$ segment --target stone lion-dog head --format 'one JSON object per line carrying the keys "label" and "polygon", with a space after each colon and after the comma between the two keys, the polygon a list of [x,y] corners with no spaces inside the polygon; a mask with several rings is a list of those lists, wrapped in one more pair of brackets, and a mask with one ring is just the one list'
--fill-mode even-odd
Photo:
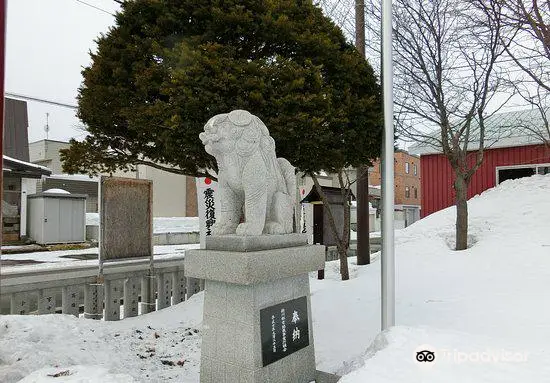
{"label": "stone lion-dog head", "polygon": [[[235,234],[240,235],[283,234],[293,233],[293,214],[296,197],[296,181],[294,168],[286,159],[276,158],[275,143],[264,123],[256,116],[244,110],[235,110],[229,113],[216,115],[207,122],[199,136],[207,152],[216,158],[218,169],[219,197],[221,209],[212,228],[213,235]],[[244,212],[244,222],[239,221]]]}

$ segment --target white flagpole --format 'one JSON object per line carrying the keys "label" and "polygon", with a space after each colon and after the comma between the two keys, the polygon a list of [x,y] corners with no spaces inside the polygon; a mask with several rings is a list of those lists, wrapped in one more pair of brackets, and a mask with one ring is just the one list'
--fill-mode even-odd
{"label": "white flagpole", "polygon": [[392,0],[382,0],[382,58],[384,121],[384,141],[382,151],[383,172],[382,185],[382,241],[381,264],[381,313],[382,331],[395,325],[395,264],[394,241],[394,135],[393,112],[393,83],[392,44]]}

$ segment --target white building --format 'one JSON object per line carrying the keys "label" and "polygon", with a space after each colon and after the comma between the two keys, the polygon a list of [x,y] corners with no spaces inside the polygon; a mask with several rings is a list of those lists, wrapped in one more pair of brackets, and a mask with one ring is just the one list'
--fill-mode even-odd
{"label": "white building", "polygon": [[[111,175],[115,176],[131,178],[148,179],[153,181],[153,216],[158,217],[197,216],[197,208],[195,178],[167,172],[145,165],[137,165],[136,171],[128,172],[120,171]],[[69,147],[70,143],[51,140],[40,140],[29,144],[29,156],[32,163],[45,166],[52,170],[52,176],[40,181],[37,187],[37,191],[46,190],[52,188],[59,188],[67,190],[73,193],[88,194],[87,212],[97,212],[98,200],[98,179],[89,177],[85,175],[71,175],[63,174],[59,151]]]}

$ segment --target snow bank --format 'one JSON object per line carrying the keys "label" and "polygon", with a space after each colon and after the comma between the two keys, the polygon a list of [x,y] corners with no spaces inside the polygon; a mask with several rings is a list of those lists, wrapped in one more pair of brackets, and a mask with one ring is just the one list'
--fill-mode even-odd
{"label": "snow bank", "polygon": [[52,188],[45,191],[42,193],[49,194],[71,194],[71,193],[63,189],[56,188]]}
{"label": "snow bank", "polygon": [[[316,280],[316,272],[310,275],[313,325],[317,366],[319,370],[345,375],[343,383],[446,382],[490,383],[527,382],[550,382],[550,355],[547,351],[550,337],[550,305],[547,300],[550,277],[550,174],[507,182],[470,200],[470,230],[473,246],[461,252],[451,251],[454,228],[454,207],[434,214],[396,233],[396,327],[380,335],[380,261],[359,268],[351,258],[349,281],[340,281],[338,261],[326,263],[325,280]],[[14,382],[34,372],[42,379],[53,368],[74,371],[74,377],[97,366],[104,368],[105,381],[113,374],[127,375],[138,381],[162,381],[199,382],[200,342],[203,294],[198,294],[188,301],[158,312],[116,322],[98,322],[59,315],[37,316],[0,316],[0,382]],[[416,361],[416,351],[434,351],[435,361],[431,363]],[[487,354],[492,358],[490,362],[482,360]]]}
{"label": "snow bank", "polygon": [[[550,275],[550,176],[546,175],[505,182],[469,201],[471,248],[459,252],[453,251],[455,208],[451,207],[417,222],[405,229],[396,232],[396,324],[408,328],[395,328],[375,339],[372,329],[380,327],[380,263],[373,264],[367,269],[352,269],[356,278],[349,284],[333,281],[344,296],[340,304],[345,305],[347,326],[355,330],[339,329],[328,340],[334,342],[336,359],[330,360],[329,346],[321,336],[316,344],[322,367],[345,374],[363,365],[361,369],[345,377],[344,382],[374,381],[379,382],[535,382],[550,381],[550,355],[545,351],[550,334],[550,309],[547,292]],[[528,353],[528,359],[520,363],[501,358],[498,363],[482,363],[470,360],[458,363],[453,360],[440,364],[441,358],[428,369],[414,358],[414,351],[422,344],[434,345],[438,350],[455,349],[461,352],[483,353],[486,349]],[[352,333],[363,341],[370,338],[373,342],[371,348],[358,351],[359,342],[351,340]],[[328,306],[318,311],[336,321]],[[321,334],[329,331],[329,325],[318,323]],[[323,291],[325,297],[333,292]]]}
{"label": "snow bank", "polygon": [[[153,222],[153,227],[154,233],[177,233],[181,232],[186,233],[195,232],[199,232],[199,217],[154,217]],[[99,225],[99,213],[86,213],[86,225]]]}
{"label": "snow bank", "polygon": [[94,383],[98,382],[105,383],[132,383],[137,381],[134,378],[126,374],[121,374],[111,373],[106,369],[100,366],[84,366],[77,365],[66,367],[61,366],[55,367],[47,367],[36,371],[19,381],[18,383],[33,383],[50,382],[55,378],[55,382],[70,383]]}
{"label": "snow bank", "polygon": [[[419,382],[428,383],[455,383],[496,382],[500,383],[541,382],[546,380],[541,378],[549,374],[549,368],[542,364],[543,358],[525,349],[500,344],[493,339],[478,337],[454,331],[444,331],[428,328],[395,327],[378,336],[366,353],[367,359],[364,366],[342,378],[339,383],[362,383],[366,382],[387,383]],[[433,361],[420,361],[430,353],[433,355]]]}
{"label": "snow bank", "polygon": [[[200,356],[200,335],[202,316],[203,293],[194,296],[187,302],[153,313],[117,322],[106,322],[81,319],[66,315],[20,316],[0,316],[0,382],[5,383],[16,382],[26,376],[25,382],[57,381],[62,382],[114,382],[153,381],[157,382],[175,379],[179,382],[194,383],[199,381],[198,376]],[[46,375],[61,372],[68,370],[71,375],[54,378]],[[104,370],[95,369],[99,364]]]}

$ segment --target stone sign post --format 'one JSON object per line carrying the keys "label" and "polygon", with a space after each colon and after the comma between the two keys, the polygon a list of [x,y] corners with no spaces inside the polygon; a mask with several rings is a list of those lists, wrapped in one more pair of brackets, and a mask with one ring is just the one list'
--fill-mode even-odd
{"label": "stone sign post", "polygon": [[[119,284],[108,280],[108,276],[104,276],[102,265],[106,262],[142,257],[149,258],[149,273],[141,278],[141,294],[142,314],[155,310],[155,282],[153,262],[153,244],[152,239],[153,225],[152,202],[152,181],[139,179],[101,176],[100,181],[100,225],[99,248],[99,283],[103,284],[103,288],[105,296],[105,320],[120,320],[120,299],[124,297],[125,307],[125,313],[129,316],[137,315],[137,280],[132,280],[125,284],[128,291]],[[99,287],[91,285],[88,289],[91,296],[103,299],[94,289]],[[103,311],[102,303],[90,304],[90,310]],[[91,312],[90,317],[98,316],[100,312]]]}
{"label": "stone sign post", "polygon": [[[197,177],[196,180],[198,213],[199,217],[200,241],[200,248],[205,250],[206,237],[212,235],[212,227],[216,221],[216,212],[219,211],[219,200],[217,192],[218,187],[218,183],[210,178],[206,177]],[[204,280],[200,280],[195,278],[187,278],[186,289],[188,298],[203,289],[204,289]]]}
{"label": "stone sign post", "polygon": [[206,125],[200,136],[207,152],[213,155],[218,163],[218,193],[220,197],[220,208],[210,236],[206,237],[205,249],[186,251],[185,274],[189,277],[205,279],[204,311],[200,377],[201,382],[277,382],[308,383],[316,379],[312,316],[308,273],[324,267],[324,246],[307,244],[307,235],[293,233],[293,219],[296,197],[296,181],[294,169],[287,160],[275,157],[275,145],[265,125],[255,116],[245,111],[237,110],[230,113],[214,116]]}

